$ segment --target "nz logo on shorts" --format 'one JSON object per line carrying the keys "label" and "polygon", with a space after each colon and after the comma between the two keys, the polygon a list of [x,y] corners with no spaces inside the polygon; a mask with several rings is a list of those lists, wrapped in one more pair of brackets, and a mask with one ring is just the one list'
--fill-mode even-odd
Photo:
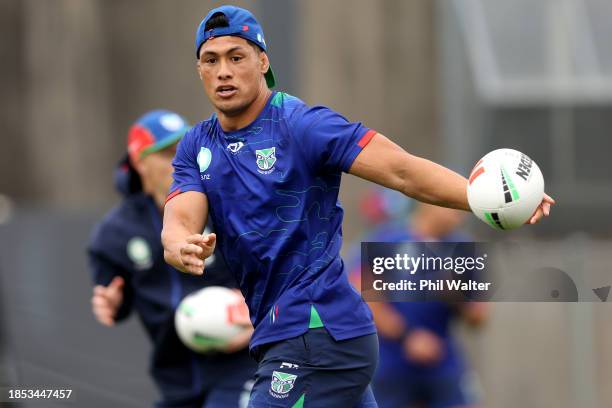
{"label": "nz logo on shorts", "polygon": [[268,148],[255,151],[256,157],[256,163],[258,167],[258,171],[262,174],[270,174],[274,169],[274,165],[276,162],[275,147]]}
{"label": "nz logo on shorts", "polygon": [[277,371],[273,371],[270,392],[271,395],[276,398],[287,398],[289,393],[293,388],[295,382],[297,378],[297,375],[289,374]]}

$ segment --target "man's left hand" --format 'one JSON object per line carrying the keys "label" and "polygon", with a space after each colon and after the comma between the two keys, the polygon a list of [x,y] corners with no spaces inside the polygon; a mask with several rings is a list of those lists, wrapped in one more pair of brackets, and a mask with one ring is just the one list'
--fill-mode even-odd
{"label": "man's left hand", "polygon": [[553,205],[556,203],[554,199],[546,194],[544,194],[544,198],[532,216],[527,222],[529,224],[535,224],[541,220],[545,216],[549,216],[551,207]]}

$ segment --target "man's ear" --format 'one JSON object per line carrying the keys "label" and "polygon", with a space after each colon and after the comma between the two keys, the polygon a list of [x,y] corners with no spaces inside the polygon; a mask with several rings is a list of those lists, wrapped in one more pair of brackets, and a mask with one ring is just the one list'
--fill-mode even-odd
{"label": "man's ear", "polygon": [[202,75],[200,69],[200,62],[199,60],[196,64],[196,70],[200,79],[201,81],[202,79]]}
{"label": "man's ear", "polygon": [[260,60],[262,73],[264,73],[265,74],[268,70],[270,66],[269,58],[265,52],[260,52]]}

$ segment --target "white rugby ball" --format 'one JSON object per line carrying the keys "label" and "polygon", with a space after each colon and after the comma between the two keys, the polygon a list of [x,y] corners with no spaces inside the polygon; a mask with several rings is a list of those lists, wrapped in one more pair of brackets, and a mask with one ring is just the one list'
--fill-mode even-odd
{"label": "white rugby ball", "polygon": [[245,328],[241,325],[235,323],[241,321],[238,316],[244,317],[244,312],[248,317],[248,310],[243,298],[238,292],[225,287],[211,286],[202,289],[189,295],[182,300],[175,314],[175,325],[178,336],[185,345],[195,351],[203,353],[221,349],[235,336]]}
{"label": "white rugby ball", "polygon": [[525,224],[534,213],[544,197],[544,181],[543,176],[537,164],[525,154],[513,149],[498,149],[487,154],[477,162],[469,177],[467,190],[468,202],[474,214],[485,223],[498,230],[510,230]]}

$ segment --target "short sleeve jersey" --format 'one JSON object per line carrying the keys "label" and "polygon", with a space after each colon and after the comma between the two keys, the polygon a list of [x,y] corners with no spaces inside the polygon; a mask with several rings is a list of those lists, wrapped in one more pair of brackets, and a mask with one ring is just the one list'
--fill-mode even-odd
{"label": "short sleeve jersey", "polygon": [[297,98],[281,92],[274,92],[261,113],[251,124],[239,130],[224,132],[215,116],[196,125],[180,142],[174,162],[174,181],[169,198],[186,191],[205,192],[209,203],[209,214],[217,232],[217,243],[236,277],[248,305],[255,330],[251,342],[252,347],[301,335],[311,327],[313,319],[323,325],[337,341],[373,333],[375,329],[370,311],[357,291],[349,284],[339,252],[341,247],[343,210],[337,200],[342,172],[348,171],[357,155],[376,133],[359,123],[352,123],[327,107],[310,107]]}

